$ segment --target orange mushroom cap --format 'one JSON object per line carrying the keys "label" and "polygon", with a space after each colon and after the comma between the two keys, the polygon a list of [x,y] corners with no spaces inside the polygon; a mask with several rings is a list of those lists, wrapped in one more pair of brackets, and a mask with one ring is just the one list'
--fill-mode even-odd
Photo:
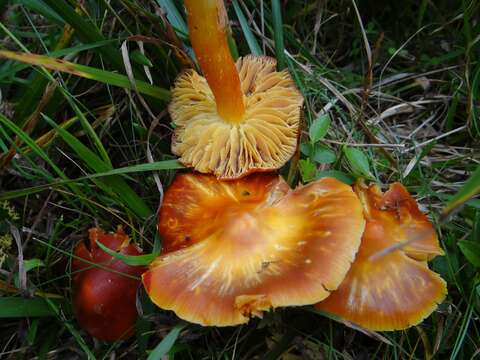
{"label": "orange mushroom cap", "polygon": [[176,126],[172,140],[172,152],[180,157],[179,161],[185,165],[203,173],[213,173],[218,179],[236,179],[255,171],[266,171],[280,168],[289,160],[296,150],[303,97],[296,87],[287,70],[276,72],[276,61],[270,57],[260,56],[247,56],[239,59],[235,64],[230,54],[225,36],[225,29],[227,22],[223,1],[217,0],[188,0],[184,3],[187,7],[190,38],[205,78],[193,70],[186,71],[179,75],[172,90],[172,98],[169,108],[169,112]]}
{"label": "orange mushroom cap", "polygon": [[[73,281],[73,303],[75,315],[80,326],[93,336],[103,341],[115,341],[128,338],[134,334],[135,323],[137,318],[136,301],[136,291],[141,282],[139,277],[146,269],[142,266],[130,266],[114,258],[98,247],[97,241],[114,251],[119,251],[123,254],[135,256],[142,253],[141,249],[130,243],[128,236],[119,228],[115,234],[104,233],[101,228],[91,228],[89,232],[89,246],[83,241],[77,245],[74,252],[77,258],[72,261]],[[95,268],[91,263],[103,265]],[[81,260],[86,260],[90,263]]]}
{"label": "orange mushroom cap", "polygon": [[428,268],[426,261],[443,254],[434,229],[430,221],[419,209],[415,201],[401,184],[395,182],[384,195],[376,184],[369,187],[359,184],[355,185],[355,190],[363,204],[367,223],[358,254],[345,279],[340,286],[330,297],[316,305],[318,309],[332,314],[370,330],[383,331],[404,329],[417,324],[432,313],[443,300],[447,292],[445,283],[440,276]]}
{"label": "orange mushroom cap", "polygon": [[175,311],[178,316],[188,321],[205,325],[225,326],[246,323],[251,315],[260,316],[264,310],[277,307],[313,304],[327,297],[331,291],[336,289],[344,278],[357,252],[364,225],[361,203],[350,187],[334,179],[326,178],[291,191],[282,178],[271,174],[257,174],[230,182],[222,182],[209,175],[183,174],[178,176],[165,194],[159,227],[167,252],[152,263],[148,272],[143,274],[143,283],[152,301],[162,308]]}

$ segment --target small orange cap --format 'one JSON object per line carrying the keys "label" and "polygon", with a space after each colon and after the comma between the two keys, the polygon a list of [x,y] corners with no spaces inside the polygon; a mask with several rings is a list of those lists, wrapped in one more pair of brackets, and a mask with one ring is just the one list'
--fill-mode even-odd
{"label": "small orange cap", "polygon": [[443,300],[447,292],[445,283],[440,276],[428,268],[426,261],[443,253],[433,226],[426,216],[419,210],[415,201],[402,184],[394,183],[384,195],[376,185],[367,187],[357,183],[355,190],[363,204],[367,223],[358,254],[346,278],[335,292],[324,301],[316,305],[318,309],[332,314],[370,330],[381,331],[404,329],[417,324],[432,313]]}

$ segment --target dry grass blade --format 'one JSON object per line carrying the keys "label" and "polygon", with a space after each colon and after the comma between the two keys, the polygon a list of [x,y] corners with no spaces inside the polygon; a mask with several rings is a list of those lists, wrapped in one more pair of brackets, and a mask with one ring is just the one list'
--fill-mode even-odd
{"label": "dry grass blade", "polygon": [[[368,260],[372,262],[376,261],[381,258],[395,251],[401,250],[405,247],[421,240],[432,235],[433,229],[428,229],[419,231],[417,235],[408,240],[397,243],[382,250],[377,252],[369,257]],[[406,228],[406,225],[400,226]]]}

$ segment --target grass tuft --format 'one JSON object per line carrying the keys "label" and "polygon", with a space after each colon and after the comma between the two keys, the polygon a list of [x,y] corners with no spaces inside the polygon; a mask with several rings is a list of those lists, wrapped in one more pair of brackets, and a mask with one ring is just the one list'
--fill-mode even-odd
{"label": "grass tuft", "polygon": [[112,1],[0,0],[0,358],[16,359],[218,359],[367,359],[371,360],[474,359],[480,355],[480,200],[478,196],[480,188],[480,113],[479,94],[480,72],[480,1],[402,1],[378,3],[364,0],[314,1],[227,0],[232,42],[240,57],[250,53],[275,57],[279,69],[288,69],[306,99],[299,150],[283,173],[291,185],[329,176],[352,185],[360,176],[384,185],[398,180],[407,186],[435,224],[446,255],[435,259],[430,266],[448,282],[449,295],[434,313],[420,325],[402,332],[371,333],[318,313],[310,307],[277,310],[238,328],[205,328],[180,322],[174,313],[158,310],[139,289],[138,299],[139,319],[135,338],[109,345],[92,339],[76,324],[71,307],[71,262],[74,245],[87,237],[87,229],[95,225],[112,230],[121,223],[133,241],[145,249],[144,264],[160,249],[156,212],[164,192],[181,166],[170,151],[173,126],[167,112],[168,90],[182,69],[194,66],[182,0]]}

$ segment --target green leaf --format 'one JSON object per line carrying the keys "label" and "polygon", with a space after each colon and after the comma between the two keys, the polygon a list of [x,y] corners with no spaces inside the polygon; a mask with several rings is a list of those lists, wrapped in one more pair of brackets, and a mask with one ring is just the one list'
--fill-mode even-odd
{"label": "green leaf", "polygon": [[108,254],[113,257],[123,262],[128,265],[133,266],[143,266],[148,265],[160,255],[160,253],[154,253],[134,256],[130,255],[126,255],[116,251],[112,250],[97,240],[96,242],[101,249]]}
{"label": "green leaf", "polygon": [[478,166],[474,172],[460,189],[449,201],[445,207],[442,212],[442,217],[446,217],[450,214],[456,209],[462,206],[466,202],[474,196],[480,192],[480,166]]}
{"label": "green leaf", "polygon": [[353,185],[355,182],[355,178],[341,171],[333,170],[324,170],[326,171],[321,171],[317,174],[316,179],[320,179],[326,177],[330,177],[335,178],[340,181],[348,185]]}
{"label": "green leaf", "polygon": [[464,255],[467,260],[476,267],[480,267],[480,243],[474,241],[462,240],[458,242],[458,245],[460,249]]}
{"label": "green leaf", "polygon": [[259,56],[264,54],[251,30],[247,20],[240,7],[237,0],[233,0],[232,3],[235,12],[238,19],[245,38],[249,47],[251,54]]}
{"label": "green leaf", "polygon": [[314,180],[316,173],[317,170],[315,165],[309,160],[311,159],[307,159],[303,160],[303,159],[299,161],[299,167],[303,182],[307,183],[313,180]]}
{"label": "green leaf", "polygon": [[344,147],[344,153],[351,167],[353,172],[357,175],[364,176],[370,178],[372,177],[369,166],[369,162],[367,157],[361,150],[354,148],[348,147]]}
{"label": "green leaf", "polygon": [[314,145],[310,143],[301,143],[300,146],[300,150],[302,154],[308,157],[311,157],[314,150]]}
{"label": "green leaf", "polygon": [[0,318],[11,318],[34,317],[42,317],[55,316],[55,313],[50,307],[44,298],[37,297],[33,298],[11,297],[0,297]]}
{"label": "green leaf", "polygon": [[281,10],[280,0],[272,0],[271,5],[272,9],[273,27],[274,38],[276,61],[277,59],[277,66],[278,70],[283,70],[285,67],[285,54],[284,56],[285,47],[283,33],[283,24]]}
{"label": "green leaf", "polygon": [[164,356],[171,350],[183,328],[187,325],[185,324],[179,324],[174,327],[164,339],[156,346],[154,350],[153,349],[146,360],[160,360]]}
{"label": "green leaf", "polygon": [[313,155],[312,157],[314,161],[323,164],[328,164],[332,163],[336,161],[336,153],[327,147],[319,144],[316,144]]}
{"label": "green leaf", "polygon": [[310,142],[314,143],[322,139],[326,134],[330,126],[331,121],[328,113],[321,115],[310,125],[309,132]]}
{"label": "green leaf", "polygon": [[[65,72],[77,76],[93,80],[107,84],[133,90],[133,86],[130,82],[127,76],[91,67],[70,62],[43,55],[15,52],[4,50],[0,50],[0,59],[9,59],[38,66],[42,66],[51,70]],[[170,94],[168,90],[155,86],[143,81],[135,80],[136,87],[139,92],[165,101],[169,100]]]}

